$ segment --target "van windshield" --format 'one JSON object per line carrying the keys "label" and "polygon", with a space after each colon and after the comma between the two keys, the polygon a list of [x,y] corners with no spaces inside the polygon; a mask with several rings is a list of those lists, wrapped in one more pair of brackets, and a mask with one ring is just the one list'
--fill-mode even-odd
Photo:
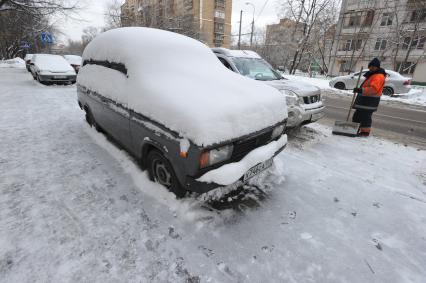
{"label": "van windshield", "polygon": [[249,77],[253,79],[265,81],[279,80],[284,78],[277,72],[266,62],[262,59],[254,58],[244,58],[234,57],[232,59],[235,65],[241,74],[245,76]]}

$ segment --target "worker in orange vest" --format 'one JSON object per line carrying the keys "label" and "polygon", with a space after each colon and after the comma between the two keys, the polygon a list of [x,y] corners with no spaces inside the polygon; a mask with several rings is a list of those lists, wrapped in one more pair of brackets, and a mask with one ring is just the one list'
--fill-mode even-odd
{"label": "worker in orange vest", "polygon": [[380,67],[380,63],[379,59],[375,58],[369,63],[368,67],[369,71],[364,74],[365,80],[359,88],[355,88],[353,92],[358,94],[355,101],[353,108],[356,110],[353,116],[352,121],[360,124],[358,135],[366,137],[370,135],[372,123],[372,116],[373,112],[377,111],[380,102],[380,98],[385,84],[385,79],[387,75],[384,69]]}

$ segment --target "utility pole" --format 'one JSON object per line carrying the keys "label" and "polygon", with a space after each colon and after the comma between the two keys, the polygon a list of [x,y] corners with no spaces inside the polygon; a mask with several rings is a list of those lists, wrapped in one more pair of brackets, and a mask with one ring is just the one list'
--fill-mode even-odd
{"label": "utility pole", "polygon": [[246,2],[245,4],[247,5],[251,5],[253,8],[253,16],[251,28],[250,46],[250,48],[252,48],[253,42],[254,29],[255,13],[255,6],[254,4],[250,2]]}
{"label": "utility pole", "polygon": [[238,48],[240,51],[241,47],[241,36],[242,20],[242,16],[243,12],[241,9],[240,14],[240,18],[239,29],[238,44]]}

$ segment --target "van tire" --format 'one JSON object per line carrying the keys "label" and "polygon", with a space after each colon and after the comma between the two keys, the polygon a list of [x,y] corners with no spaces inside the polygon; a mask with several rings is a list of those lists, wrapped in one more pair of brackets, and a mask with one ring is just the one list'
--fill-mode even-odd
{"label": "van tire", "polygon": [[186,195],[186,191],[181,185],[170,163],[159,150],[154,149],[149,152],[146,161],[149,176],[150,180],[156,182],[165,187],[170,191],[175,194],[177,198],[182,198]]}

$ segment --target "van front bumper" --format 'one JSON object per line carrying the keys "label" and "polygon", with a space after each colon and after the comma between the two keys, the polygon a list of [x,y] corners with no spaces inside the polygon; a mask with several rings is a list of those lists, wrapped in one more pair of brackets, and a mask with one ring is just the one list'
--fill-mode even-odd
{"label": "van front bumper", "polygon": [[[213,182],[209,183],[200,181],[195,178],[191,176],[186,176],[185,186],[184,186],[186,190],[198,193],[205,193],[215,189],[222,188],[235,188],[240,187],[249,181],[249,179],[247,180],[243,180],[244,176],[243,174],[243,176],[235,182],[229,185],[221,185]],[[273,158],[275,158],[278,154],[284,150],[287,144],[287,142],[285,145],[281,147],[276,151],[272,157]],[[254,167],[257,166],[256,164]],[[267,170],[268,168],[264,169]]]}

